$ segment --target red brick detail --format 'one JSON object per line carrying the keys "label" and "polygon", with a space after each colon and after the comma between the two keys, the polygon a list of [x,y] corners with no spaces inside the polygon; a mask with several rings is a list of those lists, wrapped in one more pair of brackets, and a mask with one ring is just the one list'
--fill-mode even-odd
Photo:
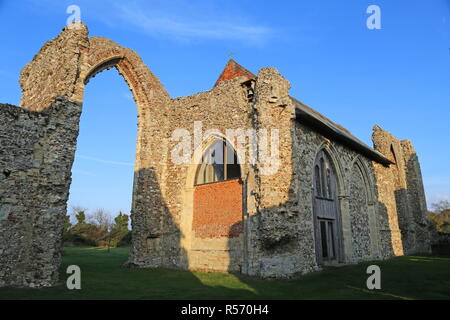
{"label": "red brick detail", "polygon": [[256,77],[255,75],[240,65],[232,59],[230,59],[219,77],[214,86],[215,87],[218,83],[222,81],[229,80],[236,77],[244,77],[248,79],[255,79]]}
{"label": "red brick detail", "polygon": [[192,228],[197,238],[229,238],[238,237],[242,231],[242,182],[238,179],[196,186],[194,193],[194,210]]}

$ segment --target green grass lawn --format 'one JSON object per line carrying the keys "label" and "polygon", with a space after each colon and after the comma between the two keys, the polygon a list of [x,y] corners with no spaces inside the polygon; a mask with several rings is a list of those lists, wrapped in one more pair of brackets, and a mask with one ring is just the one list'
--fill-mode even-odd
{"label": "green grass lawn", "polygon": [[[117,248],[108,253],[106,249],[96,248],[64,248],[63,253],[63,262],[61,268],[61,284],[55,287],[40,289],[0,288],[0,299],[450,299],[450,257],[419,256],[401,257],[390,260],[329,269],[292,280],[263,280],[227,274],[192,272],[162,269],[129,269],[121,267],[128,257],[128,248]],[[381,290],[367,290],[366,285],[366,267],[371,264],[378,264],[381,269]],[[73,264],[81,267],[81,290],[68,290],[64,284],[68,276],[65,272],[67,266]]]}

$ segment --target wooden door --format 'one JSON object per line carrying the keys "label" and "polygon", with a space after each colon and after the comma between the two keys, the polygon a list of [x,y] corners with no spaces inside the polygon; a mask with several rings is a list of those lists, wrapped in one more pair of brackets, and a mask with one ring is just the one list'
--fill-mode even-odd
{"label": "wooden door", "polygon": [[338,198],[336,173],[328,155],[324,151],[320,151],[317,156],[314,166],[313,179],[313,205],[314,215],[316,256],[319,264],[322,264],[327,261],[341,261],[341,233],[339,211],[339,202]]}

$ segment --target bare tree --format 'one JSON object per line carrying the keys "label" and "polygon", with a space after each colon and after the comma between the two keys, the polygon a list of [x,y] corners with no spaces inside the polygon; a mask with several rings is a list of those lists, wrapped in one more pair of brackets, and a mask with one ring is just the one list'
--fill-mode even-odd
{"label": "bare tree", "polygon": [[114,224],[111,214],[106,210],[102,208],[95,210],[93,214],[89,215],[89,222],[94,224],[100,227],[104,231],[108,233],[108,242],[107,249],[108,247],[108,252],[110,252],[110,246],[111,240],[112,228]]}
{"label": "bare tree", "polygon": [[105,230],[109,230],[109,229],[113,223],[113,220],[109,212],[102,208],[98,208],[100,209],[95,210],[92,214],[88,215],[88,222],[96,225],[104,229]]}
{"label": "bare tree", "polygon": [[433,208],[435,213],[444,212],[442,211],[449,210],[450,208],[450,202],[447,200],[442,200],[438,202],[432,204],[432,208]]}

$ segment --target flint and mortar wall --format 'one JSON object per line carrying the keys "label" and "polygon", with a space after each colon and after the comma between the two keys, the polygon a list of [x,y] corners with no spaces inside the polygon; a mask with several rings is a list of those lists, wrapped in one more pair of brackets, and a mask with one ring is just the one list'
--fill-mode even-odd
{"label": "flint and mortar wall", "polygon": [[323,148],[333,164],[338,182],[338,194],[342,228],[342,236],[344,255],[344,262],[353,263],[380,258],[380,237],[379,226],[384,217],[382,210],[378,210],[378,204],[376,198],[377,191],[374,184],[374,170],[371,160],[349,148],[339,143],[330,140],[301,122],[295,122],[297,144],[296,142],[297,152],[300,156],[296,168],[299,185],[298,189],[300,214],[299,228],[306,238],[302,243],[302,253],[308,253],[307,257],[310,264],[314,266],[315,260],[313,210],[313,176],[314,162],[319,151]]}
{"label": "flint and mortar wall", "polygon": [[0,105],[0,286],[4,285],[37,287],[55,285],[58,280],[59,273],[61,241],[69,187],[71,180],[71,170],[78,131],[78,121],[81,110],[81,105],[59,97],[45,112],[39,113],[8,105]]}
{"label": "flint and mortar wall", "polygon": [[[291,255],[294,250],[293,243],[300,241],[291,230],[296,230],[297,195],[293,177],[294,173],[292,152],[294,107],[288,94],[289,84],[274,68],[265,68],[260,71],[256,80],[254,100],[249,103],[247,87],[242,83],[248,79],[236,78],[218,83],[212,90],[191,96],[170,100],[167,116],[168,121],[160,138],[162,144],[169,144],[164,148],[169,153],[164,156],[167,159],[159,185],[167,212],[166,219],[162,219],[160,225],[163,232],[138,243],[143,250],[134,252],[130,260],[138,266],[162,266],[180,268],[237,271],[253,275],[268,276],[285,276],[296,272],[311,271],[311,266],[303,266],[304,262],[299,254]],[[192,229],[195,172],[198,164],[191,160],[191,164],[175,164],[171,159],[171,153],[181,141],[172,139],[172,134],[175,130],[186,129],[193,140],[195,120],[201,122],[204,141],[195,149],[195,154],[200,155],[206,146],[208,130],[217,129],[220,135],[225,136],[228,129],[261,132],[266,129],[269,136],[277,134],[280,142],[279,150],[269,144],[269,155],[272,148],[277,150],[280,163],[269,162],[265,164],[259,159],[254,163],[249,162],[249,152],[245,153],[246,159],[241,165],[241,171],[244,188],[243,196],[244,200],[243,235],[238,238],[223,237],[219,239],[198,239]],[[159,253],[160,258],[158,262],[148,259],[150,251]],[[249,150],[250,139],[246,138],[240,150]],[[146,183],[138,183],[139,189],[147,189],[153,186]],[[194,146],[194,141],[189,141],[190,147]],[[279,130],[274,134],[273,129]],[[286,219],[294,223],[289,224]]]}
{"label": "flint and mortar wall", "polygon": [[[243,234],[236,238],[203,239],[194,235],[192,224],[193,219],[194,187],[194,179],[198,163],[191,159],[185,164],[176,164],[172,158],[172,152],[181,141],[171,137],[175,130],[186,130],[189,138],[188,144],[191,152],[200,158],[204,149],[211,140],[211,136],[226,136],[226,129],[241,129],[246,130],[252,127],[252,119],[254,111],[247,98],[247,89],[241,85],[244,80],[239,78],[219,83],[212,90],[186,97],[171,99],[166,116],[167,121],[158,138],[166,153],[163,158],[167,159],[163,164],[162,175],[158,185],[166,210],[166,216],[160,220],[161,232],[156,236],[142,241],[135,239],[143,250],[135,251],[129,260],[140,266],[160,266],[178,268],[219,270],[224,271],[240,271],[243,253]],[[250,165],[246,163],[240,167],[245,186],[249,183]],[[158,263],[149,260],[147,252],[151,250],[157,252],[161,258]],[[194,124],[197,121],[202,121],[196,132],[201,139],[205,137],[206,141],[194,141]],[[139,181],[136,188],[144,190],[155,186]],[[210,129],[216,129],[215,135],[207,134]],[[247,149],[248,139],[242,148]],[[250,201],[244,200],[247,206]]]}
{"label": "flint and mortar wall", "polygon": [[376,177],[376,182],[379,192],[379,201],[386,208],[388,219],[384,220],[384,233],[391,233],[391,243],[395,255],[410,254],[420,252],[430,252],[431,248],[429,223],[426,218],[426,203],[420,167],[417,155],[410,140],[403,140],[401,141],[388,132],[375,125],[372,138],[375,150],[379,151],[391,160],[394,164],[386,168],[374,162]]}
{"label": "flint and mortar wall", "polygon": [[[258,76],[255,88],[255,109],[258,116],[253,123],[258,130],[278,130],[279,146],[274,146],[271,142],[271,149],[266,152],[260,147],[258,161],[254,167],[255,173],[255,185],[251,192],[255,194],[254,213],[249,213],[247,243],[249,257],[248,262],[248,274],[266,277],[288,277],[295,273],[304,273],[318,269],[315,263],[311,263],[309,259],[309,251],[303,249],[309,245],[303,245],[311,235],[300,232],[298,224],[300,220],[298,196],[298,181],[294,163],[299,161],[300,154],[296,150],[295,127],[295,108],[289,94],[290,84],[273,68],[262,69]],[[267,164],[263,156],[265,152],[267,157],[273,150],[278,150],[275,156],[279,161],[270,160]]]}

